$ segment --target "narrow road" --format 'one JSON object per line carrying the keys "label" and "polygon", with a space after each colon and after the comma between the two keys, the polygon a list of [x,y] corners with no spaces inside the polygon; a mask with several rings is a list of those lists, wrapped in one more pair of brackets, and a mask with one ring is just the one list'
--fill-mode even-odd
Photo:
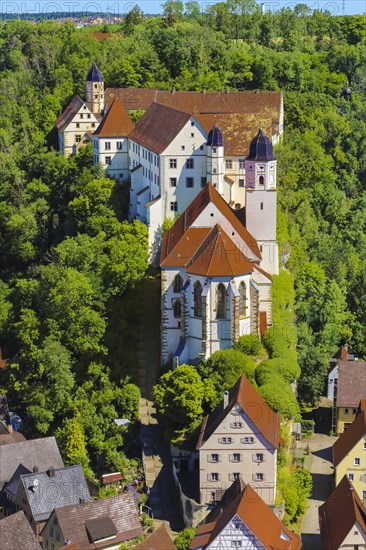
{"label": "narrow road", "polygon": [[[302,523],[301,536],[303,544],[302,550],[322,550],[319,527],[318,512],[319,507],[328,497],[334,488],[334,480],[332,460],[332,447],[337,438],[326,435],[331,426],[324,422],[325,418],[320,415],[322,421],[316,423],[316,431],[326,433],[315,433],[313,437],[309,439],[309,443],[311,455],[311,460],[310,471],[312,475],[313,483],[313,488],[312,493],[308,501],[308,508]],[[307,447],[308,440],[302,442],[303,447]],[[325,417],[328,418],[328,413]]]}

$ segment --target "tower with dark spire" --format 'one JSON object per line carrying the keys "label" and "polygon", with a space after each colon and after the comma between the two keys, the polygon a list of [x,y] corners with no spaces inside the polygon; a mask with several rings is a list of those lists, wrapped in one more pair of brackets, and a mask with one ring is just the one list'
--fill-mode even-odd
{"label": "tower with dark spire", "polygon": [[87,75],[86,82],[86,97],[87,103],[91,104],[91,109],[93,113],[98,115],[102,113],[104,109],[104,80],[102,74],[99,70],[95,62],[93,64]]}
{"label": "tower with dark spire", "polygon": [[222,196],[225,189],[223,189],[224,177],[224,144],[223,135],[216,122],[213,127],[209,132],[207,140],[207,178],[213,185]]}
{"label": "tower with dark spire", "polygon": [[278,247],[276,237],[276,209],[277,205],[276,190],[276,160],[273,153],[273,148],[271,140],[266,136],[261,127],[256,137],[252,140],[249,150],[249,154],[245,161],[245,175],[246,179],[245,202],[245,208],[246,228],[257,241],[261,252],[262,258],[261,267],[268,272],[272,274],[278,274]]}

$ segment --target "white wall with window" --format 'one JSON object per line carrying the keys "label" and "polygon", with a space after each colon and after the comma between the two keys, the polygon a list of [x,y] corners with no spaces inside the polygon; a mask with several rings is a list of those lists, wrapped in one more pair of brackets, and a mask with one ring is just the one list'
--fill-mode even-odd
{"label": "white wall with window", "polygon": [[103,137],[95,135],[93,137],[93,145],[94,163],[99,163],[107,169],[107,175],[121,181],[126,180],[129,176],[129,162],[128,139],[127,137]]}

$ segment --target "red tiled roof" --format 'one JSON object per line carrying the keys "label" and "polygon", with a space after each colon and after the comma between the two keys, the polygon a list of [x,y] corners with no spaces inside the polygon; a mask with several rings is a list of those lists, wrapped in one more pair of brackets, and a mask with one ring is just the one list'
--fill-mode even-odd
{"label": "red tiled roof", "polygon": [[288,529],[273,512],[269,506],[265,503],[249,484],[245,485],[244,490],[223,509],[222,513],[218,516],[216,521],[201,525],[196,531],[196,535],[191,544],[190,549],[202,548],[205,550],[212,541],[217,538],[233,518],[236,514],[257,538],[258,538],[266,550],[300,550],[302,545],[300,537]]}
{"label": "red tiled roof", "polygon": [[346,474],[327,500],[319,509],[319,516],[320,530],[323,550],[335,550],[339,548],[356,523],[357,522],[365,537],[366,535],[366,511],[357,493]]}
{"label": "red tiled roof", "polygon": [[169,535],[164,523],[155,530],[143,541],[136,546],[134,546],[134,550],[176,550],[176,547]]}
{"label": "red tiled roof", "polygon": [[135,128],[129,136],[130,139],[147,148],[157,154],[161,154],[178,134],[189,120],[191,116],[186,113],[157,103],[153,103],[148,110],[138,122]]}
{"label": "red tiled roof", "polygon": [[102,475],[102,481],[104,484],[122,480],[123,478],[122,474],[119,472],[115,472],[117,473],[106,474]]}
{"label": "red tiled roof", "polygon": [[235,215],[233,211],[212,185],[208,182],[205,186],[181,215],[170,230],[163,235],[162,247],[160,261],[161,266],[165,265],[165,260],[182,238],[201,213],[211,201],[226,218],[237,232],[246,244],[251,252],[258,259],[260,259],[260,253],[258,245],[254,238],[241,223]]}
{"label": "red tiled roof", "polygon": [[123,137],[129,135],[135,127],[133,122],[125,109],[118,99],[115,99],[107,111],[98,127],[94,133],[94,135],[101,137]]}
{"label": "red tiled roof", "polygon": [[232,277],[245,274],[252,273],[253,267],[251,263],[219,225],[216,225],[201,245],[197,253],[193,256],[189,266],[186,269],[187,273],[211,277],[220,276],[230,276]]}
{"label": "red tiled roof", "polygon": [[349,428],[344,432],[340,436],[333,446],[333,463],[336,468],[345,457],[366,434],[366,399],[360,402],[359,412]]}
{"label": "red tiled roof", "polygon": [[[279,417],[268,405],[248,380],[244,374],[243,374],[229,393],[229,399],[227,407],[224,409],[222,401],[215,411],[206,417],[203,422],[197,446],[197,450],[207,441],[236,404],[239,404],[243,411],[247,415],[270,445],[277,449],[280,444],[280,421]],[[257,414],[259,410],[262,414]]]}
{"label": "red tiled roof", "polygon": [[247,113],[260,113],[264,111],[270,112],[274,123],[278,124],[280,118],[282,102],[282,93],[265,91],[261,92],[246,91],[236,92],[218,92],[178,91],[172,92],[146,88],[118,88],[120,89],[107,88],[105,91],[105,100],[106,104],[112,103],[113,99],[118,97],[128,111],[133,110],[147,110],[154,101],[176,109],[192,114]]}
{"label": "red tiled roof", "polygon": [[80,97],[77,94],[72,100],[68,106],[56,122],[55,124],[58,130],[62,131],[72,120],[76,114],[83,105],[84,103]]}
{"label": "red tiled roof", "polygon": [[336,407],[349,407],[356,408],[358,405],[361,399],[365,398],[366,394],[366,361],[338,361],[338,376],[337,399]]}

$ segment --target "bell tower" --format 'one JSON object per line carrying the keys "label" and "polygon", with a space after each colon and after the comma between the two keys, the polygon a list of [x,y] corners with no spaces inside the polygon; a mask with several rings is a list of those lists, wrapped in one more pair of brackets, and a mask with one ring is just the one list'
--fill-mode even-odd
{"label": "bell tower", "polygon": [[276,210],[277,206],[276,175],[276,160],[273,154],[272,140],[265,136],[262,127],[251,143],[248,157],[245,161],[245,178],[246,182],[245,199],[246,228],[257,241],[262,255],[261,267],[271,274],[277,274],[279,269],[278,262],[278,246],[276,238]]}
{"label": "bell tower", "polygon": [[95,114],[102,114],[104,107],[104,79],[95,62],[94,61],[92,66],[88,73],[86,80],[86,100],[91,106],[92,112]]}
{"label": "bell tower", "polygon": [[222,133],[215,121],[215,123],[213,127],[208,134],[207,143],[207,178],[217,190],[221,196],[225,190],[223,189],[224,177],[224,142]]}

